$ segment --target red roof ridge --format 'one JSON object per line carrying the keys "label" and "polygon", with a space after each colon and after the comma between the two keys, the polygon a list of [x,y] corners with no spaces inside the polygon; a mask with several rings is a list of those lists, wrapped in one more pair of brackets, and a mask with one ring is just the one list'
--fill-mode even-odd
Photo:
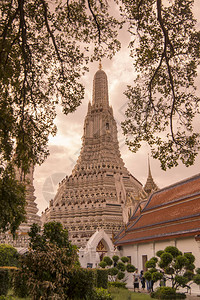
{"label": "red roof ridge", "polygon": [[199,192],[194,193],[190,195],[183,196],[179,198],[171,200],[172,201],[165,202],[151,207],[144,210],[142,210],[142,215],[148,214],[163,208],[164,207],[170,207],[176,205],[178,201],[179,202],[182,201],[182,203],[191,201],[195,199],[197,199],[200,194],[200,190]]}
{"label": "red roof ridge", "polygon": [[[150,208],[147,207],[151,204],[152,204],[152,197],[153,199],[157,196],[160,196],[165,192],[172,190],[188,183],[193,182],[200,179],[200,173],[199,173],[195,175],[186,179],[180,181],[176,183],[172,184],[152,193],[147,201],[146,205],[144,206],[143,211],[145,211]],[[167,202],[169,203],[173,201],[177,201],[178,199],[178,198],[176,199],[172,199],[169,201]],[[164,201],[164,203],[153,206],[151,207],[155,207],[166,204],[165,203]],[[188,194],[181,197],[180,196],[180,200],[182,200],[182,197],[186,197],[190,196]],[[191,195],[192,197],[192,194]]]}

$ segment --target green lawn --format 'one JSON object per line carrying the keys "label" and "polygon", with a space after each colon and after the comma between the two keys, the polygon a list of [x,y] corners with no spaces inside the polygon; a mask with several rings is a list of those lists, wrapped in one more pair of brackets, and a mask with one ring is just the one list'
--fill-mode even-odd
{"label": "green lawn", "polygon": [[[139,293],[135,293],[130,291],[127,289],[118,288],[110,287],[108,290],[111,295],[113,300],[148,300],[153,299],[147,294]],[[30,298],[17,298],[19,297],[14,296],[12,290],[10,290],[7,295],[8,299],[13,300],[30,300]]]}
{"label": "green lawn", "polygon": [[113,299],[114,300],[146,300],[152,299],[148,294],[140,293],[135,293],[130,291],[126,289],[112,288],[114,287],[110,288],[109,287],[109,292],[110,292]]}

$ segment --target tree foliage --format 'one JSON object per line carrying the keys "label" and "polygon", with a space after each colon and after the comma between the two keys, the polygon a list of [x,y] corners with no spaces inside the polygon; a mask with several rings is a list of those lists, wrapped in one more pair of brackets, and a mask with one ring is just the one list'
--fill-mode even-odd
{"label": "tree foliage", "polygon": [[2,0],[0,6],[1,19],[0,26],[0,54],[1,112],[4,116],[1,131],[1,153],[4,159],[9,160],[14,150],[16,165],[26,172],[30,165],[42,162],[48,153],[47,142],[49,133],[55,134],[55,127],[53,123],[55,116],[55,104],[60,101],[65,113],[73,112],[83,99],[84,88],[79,79],[86,69],[85,66],[89,59],[88,47],[92,42],[94,46],[91,59],[96,59],[104,55],[111,56],[119,49],[119,43],[115,38],[117,34],[116,32],[119,22],[108,14],[108,8],[105,2],[98,2],[89,0],[77,1],[56,1],[52,4],[44,0]]}
{"label": "tree foliage", "polygon": [[76,247],[72,245],[68,240],[68,236],[67,232],[60,223],[56,222],[45,223],[45,227],[42,233],[39,226],[33,225],[29,234],[31,238],[29,251],[21,259],[21,269],[16,273],[16,277],[21,277],[26,280],[26,284],[30,295],[35,299],[52,299],[65,299],[65,289],[67,289],[67,284],[69,280],[69,273],[74,268],[79,266],[77,251]]}
{"label": "tree foliage", "polygon": [[19,266],[19,260],[18,262],[19,257],[18,253],[16,249],[10,245],[5,244],[1,244],[0,247],[0,266]]}
{"label": "tree foliage", "polygon": [[25,221],[25,186],[15,178],[15,173],[12,166],[10,164],[6,169],[3,176],[1,178],[1,170],[0,173],[0,231],[4,231],[10,230],[14,236],[16,230],[23,221]]}
{"label": "tree foliage", "polygon": [[161,164],[161,168],[165,170],[177,165],[179,160],[187,166],[193,164],[199,149],[199,132],[194,129],[195,118],[199,113],[199,99],[195,94],[196,87],[194,82],[197,75],[197,67],[200,62],[200,33],[196,28],[196,21],[193,15],[193,0],[176,0],[172,1],[152,0],[135,1],[123,0],[122,14],[124,14],[129,26],[133,39],[130,44],[131,54],[135,61],[134,65],[138,75],[133,86],[129,86],[125,94],[129,100],[126,115],[126,119],[122,124],[123,130],[126,137],[126,141],[130,149],[135,152],[140,148],[142,140],[147,142],[151,148],[152,156],[159,159]]}
{"label": "tree foliage", "polygon": [[[86,65],[89,60],[99,59],[104,56],[111,57],[121,47],[116,38],[118,28],[122,25],[108,13],[107,1],[93,1],[89,0],[73,1],[60,0],[51,2],[44,0],[1,0],[0,5],[0,128],[0,181],[5,180],[7,174],[12,175],[15,168],[7,168],[11,164],[17,167],[21,172],[20,180],[24,180],[24,175],[28,173],[30,166],[42,163],[49,153],[47,146],[49,134],[55,135],[56,131],[54,121],[56,114],[56,104],[61,104],[65,114],[72,112],[79,106],[84,95],[84,88],[80,81],[81,77],[87,69]],[[13,179],[13,192],[16,202],[6,193],[0,199],[0,209],[4,202],[9,203],[10,207],[4,207],[10,225],[14,222],[12,215],[14,209],[21,211],[24,209],[24,203],[16,190],[21,187]],[[13,230],[17,228],[20,222],[15,222]],[[4,224],[0,224],[1,228],[5,228]]]}
{"label": "tree foliage", "polygon": [[22,262],[22,268],[20,272],[21,276],[26,275],[27,280],[27,284],[30,295],[35,299],[39,299],[41,297],[45,297],[42,299],[53,299],[53,297],[60,297],[60,299],[64,299],[64,290],[67,284],[67,274],[77,262],[77,257],[76,252],[73,248],[69,250],[65,248],[60,248],[54,244],[47,243],[44,251],[38,250],[31,250],[23,257]]}
{"label": "tree foliage", "polygon": [[[42,163],[49,153],[47,146],[49,135],[57,133],[54,121],[56,114],[56,105],[61,103],[64,114],[74,111],[80,104],[84,94],[84,88],[80,81],[81,77],[87,69],[87,63],[105,56],[111,58],[120,48],[120,43],[117,39],[118,29],[122,27],[122,21],[112,16],[111,11],[106,0],[93,1],[89,0],[72,1],[58,0],[51,2],[44,0],[1,0],[0,5],[0,158],[0,188],[7,175],[12,178],[16,165],[20,172],[19,180],[23,181],[31,166]],[[186,166],[193,164],[199,148],[199,133],[194,130],[195,117],[199,112],[199,99],[195,94],[195,79],[200,56],[200,34],[195,27],[196,22],[192,12],[194,0],[175,0],[171,1],[153,0],[132,1],[128,0],[114,1],[114,5],[119,8],[124,19],[128,24],[131,37],[130,49],[138,75],[134,86],[129,86],[125,93],[129,100],[126,118],[122,125],[129,148],[133,151],[138,150],[143,140],[150,145],[153,157],[160,159],[162,169],[170,168],[177,165],[180,159]],[[0,200],[10,204],[5,209],[7,218],[6,222],[0,224],[0,228],[7,228],[14,223],[12,231],[16,230],[23,218],[24,202],[18,190],[22,187],[13,179],[13,190],[15,203],[9,193],[4,193]],[[13,210],[20,210],[19,216],[13,217]],[[4,205],[0,202],[0,209]]]}
{"label": "tree foliage", "polygon": [[59,247],[59,248],[66,247],[70,247],[70,243],[68,239],[68,232],[67,230],[63,228],[62,224],[59,222],[53,221],[51,222],[45,223],[43,227],[43,230],[41,232],[41,227],[37,224],[34,223],[31,227],[29,234],[30,238],[30,246],[33,250],[40,249],[45,249],[45,245],[48,243],[53,244]]}
{"label": "tree foliage", "polygon": [[147,280],[152,280],[155,282],[162,279],[165,275],[165,279],[171,282],[172,288],[176,290],[180,287],[184,287],[195,278],[193,276],[197,276],[196,279],[198,282],[198,276],[194,274],[194,270],[195,268],[194,264],[195,258],[193,254],[189,253],[182,254],[182,252],[177,248],[173,246],[168,246],[164,250],[160,250],[155,254],[159,257],[158,259],[154,257],[150,259],[150,260],[146,262],[146,266],[148,270],[144,275]]}

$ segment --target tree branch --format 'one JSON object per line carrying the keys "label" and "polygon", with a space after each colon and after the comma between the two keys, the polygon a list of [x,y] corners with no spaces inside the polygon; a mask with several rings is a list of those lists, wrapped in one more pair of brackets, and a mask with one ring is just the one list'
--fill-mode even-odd
{"label": "tree branch", "polygon": [[89,9],[94,19],[95,23],[97,27],[98,33],[99,45],[101,42],[101,31],[100,26],[98,22],[97,17],[93,11],[91,5],[90,0],[87,0]]}
{"label": "tree branch", "polygon": [[[14,14],[10,16],[8,16],[8,20],[7,24],[5,24],[3,32],[1,36],[2,36],[1,50],[0,53],[0,64],[2,61],[2,55],[4,47],[4,45],[6,38],[8,30],[14,20],[19,12],[19,4],[17,8],[18,9],[16,9]],[[8,14],[9,14],[12,7],[12,2],[11,0],[10,7]]]}
{"label": "tree branch", "polygon": [[20,27],[19,30],[16,36],[13,40],[10,46],[9,51],[7,51],[7,53],[4,65],[4,71],[5,71],[7,63],[9,58],[9,53],[10,55],[13,46],[17,41],[20,35]]}
{"label": "tree branch", "polygon": [[63,60],[60,55],[60,53],[57,46],[54,35],[51,30],[49,24],[47,14],[47,6],[45,0],[41,0],[42,6],[43,4],[44,12],[45,24],[48,32],[50,36],[53,43],[54,48],[56,52],[57,57],[61,65],[61,73],[64,80],[65,78],[64,73]]}
{"label": "tree branch", "polygon": [[174,136],[173,127],[173,117],[175,105],[176,98],[174,86],[174,83],[168,56],[167,53],[167,46],[169,45],[171,51],[174,55],[174,49],[172,44],[169,38],[168,32],[164,25],[164,23],[162,17],[162,13],[161,15],[162,10],[161,5],[162,7],[161,1],[163,0],[157,0],[157,18],[163,32],[164,36],[164,55],[167,66],[170,83],[172,92],[172,99],[173,99],[171,108],[170,117],[170,128],[172,136],[172,140],[176,143],[177,143]]}
{"label": "tree branch", "polygon": [[157,18],[163,32],[165,39],[167,45],[169,45],[172,52],[173,54],[174,52],[174,48],[169,38],[168,32],[164,25],[164,24],[161,13],[162,12],[161,3],[162,0],[157,0]]}
{"label": "tree branch", "polygon": [[151,78],[149,85],[149,104],[150,102],[153,106],[155,110],[156,112],[156,110],[153,103],[152,98],[152,85],[153,81],[161,66],[163,61],[164,55],[164,50],[161,56],[160,62],[153,75]]}
{"label": "tree branch", "polygon": [[69,3],[70,0],[67,0],[67,17],[69,20],[70,21],[71,20],[70,16],[70,12]]}

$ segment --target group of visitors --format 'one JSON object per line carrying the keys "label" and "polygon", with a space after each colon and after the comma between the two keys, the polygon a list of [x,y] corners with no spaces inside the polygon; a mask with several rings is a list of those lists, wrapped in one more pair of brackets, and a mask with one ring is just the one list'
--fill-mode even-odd
{"label": "group of visitors", "polygon": [[[139,283],[141,283],[141,288],[144,292],[145,286],[146,284],[146,288],[148,293],[153,292],[153,288],[154,282],[153,280],[147,281],[149,280],[145,280],[143,269],[140,273],[139,275],[138,270],[139,269],[136,269],[133,275],[133,279],[134,293],[137,289],[138,292],[140,292],[139,287]],[[163,276],[162,283],[160,281],[160,285],[165,285],[165,281],[166,281],[164,277]]]}

